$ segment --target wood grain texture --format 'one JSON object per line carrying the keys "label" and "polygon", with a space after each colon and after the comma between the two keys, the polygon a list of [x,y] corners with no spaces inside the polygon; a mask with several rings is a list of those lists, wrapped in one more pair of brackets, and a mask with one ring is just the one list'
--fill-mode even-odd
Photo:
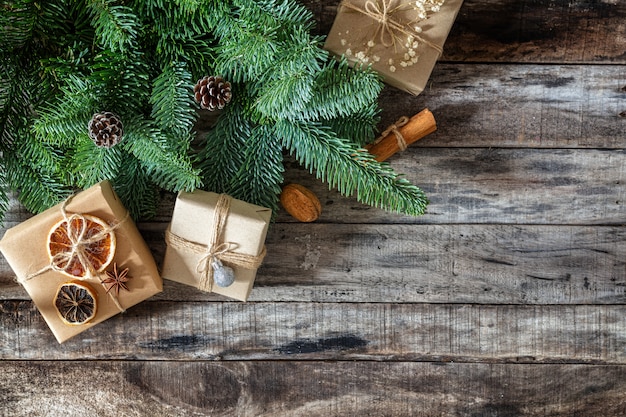
{"label": "wood grain texture", "polygon": [[[532,63],[626,63],[626,13],[626,4],[620,0],[586,1],[554,0],[549,1],[527,0],[512,1],[465,0],[445,44],[442,60],[447,61]],[[315,14],[318,22],[316,32],[324,36],[329,32],[335,17],[340,0],[303,0],[304,4]]]}
{"label": "wood grain texture", "polygon": [[626,138],[626,119],[619,114],[626,109],[626,66],[605,65],[601,66],[577,65],[517,65],[483,64],[464,65],[438,63],[435,67],[427,87],[421,95],[414,97],[387,86],[381,95],[380,104],[384,110],[380,125],[382,129],[402,115],[411,116],[424,108],[430,108],[437,122],[438,130],[412,145],[410,149],[422,147],[489,147],[544,148],[623,148]]}
{"label": "wood grain texture", "polygon": [[[411,218],[373,209],[330,190],[288,157],[285,179],[311,188],[322,201],[322,217],[315,223],[305,225],[280,212],[267,237],[268,254],[248,303],[235,302],[166,280],[163,292],[59,346],[5,261],[0,260],[0,416],[272,416],[569,417],[626,415],[626,230],[626,178],[626,3],[621,1],[465,0],[425,92],[416,97],[386,86],[381,96],[381,130],[402,115],[412,116],[426,107],[433,112],[439,129],[387,161],[426,191],[431,201],[426,216]],[[164,253],[163,233],[173,210],[174,194],[165,193],[156,219],[138,225],[159,263]],[[317,34],[325,35],[331,27],[339,1],[303,0],[318,20]],[[32,215],[12,198],[5,229]],[[201,121],[199,132],[211,126]]]}
{"label": "wood grain texture", "polygon": [[237,363],[187,362],[62,362],[8,362],[0,364],[3,377],[0,381],[0,411],[2,416],[21,417],[41,417],[55,415],[92,417],[169,416],[231,416],[312,417],[343,416],[419,417],[452,416],[487,417],[549,416],[556,417],[616,416],[625,414],[626,366],[511,365],[483,364],[342,362],[248,362]]}
{"label": "wood grain texture", "polygon": [[[284,181],[299,183],[313,191],[323,204],[319,223],[400,223],[439,224],[462,223],[539,224],[616,225],[623,224],[626,219],[626,152],[622,149],[609,150],[485,148],[409,148],[403,155],[388,161],[396,170],[425,191],[430,201],[426,215],[418,217],[402,216],[359,203],[354,198],[343,197],[293,162],[288,163]],[[174,195],[167,194],[155,222],[170,222],[174,201]],[[5,227],[9,227],[33,215],[20,208],[7,212]],[[281,210],[277,222],[295,222],[293,218]]]}
{"label": "wood grain texture", "polygon": [[57,343],[38,312],[30,301],[1,301],[0,306],[0,358],[7,360],[77,360],[114,359],[137,360],[280,360],[428,361],[504,363],[555,363],[626,364],[626,335],[623,331],[626,320],[626,312],[622,305],[529,306],[513,305],[365,303],[291,303],[177,302],[155,301],[143,303],[90,329],[62,345]]}
{"label": "wood grain texture", "polygon": [[[268,255],[258,273],[249,301],[380,302],[411,302],[509,304],[608,304],[623,303],[626,299],[626,232],[623,227],[496,225],[360,225],[338,224],[273,224],[267,238]],[[163,292],[156,299],[176,301],[213,301],[226,299],[213,294],[206,294],[191,287],[167,281]],[[28,296],[20,285],[15,282],[13,274],[3,257],[0,261],[0,299],[26,300]],[[162,239],[166,224],[152,224],[150,229],[141,227],[159,264],[166,248]]]}

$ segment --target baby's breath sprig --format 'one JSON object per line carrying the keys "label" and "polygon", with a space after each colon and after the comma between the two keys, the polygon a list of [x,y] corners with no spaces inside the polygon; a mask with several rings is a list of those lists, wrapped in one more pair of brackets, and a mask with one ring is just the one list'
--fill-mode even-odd
{"label": "baby's breath sprig", "polygon": [[397,64],[404,68],[409,67],[418,62],[419,58],[418,48],[424,44],[439,48],[422,38],[423,29],[420,24],[433,14],[439,12],[445,0],[418,0],[404,3],[400,0],[367,0],[362,10],[348,3],[349,7],[362,12],[372,17],[376,21],[377,29],[373,36],[359,50],[354,50],[347,39],[341,38],[341,44],[347,47],[344,53],[346,57],[352,57],[364,64],[379,62],[381,58],[371,51],[380,44],[386,47],[393,46],[398,55],[399,59],[389,58],[387,62],[389,71],[394,73],[397,69]]}

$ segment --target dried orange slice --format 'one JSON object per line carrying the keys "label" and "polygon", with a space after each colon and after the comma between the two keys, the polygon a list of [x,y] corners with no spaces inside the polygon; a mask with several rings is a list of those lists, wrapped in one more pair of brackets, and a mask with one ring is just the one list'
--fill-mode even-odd
{"label": "dried orange slice", "polygon": [[90,286],[80,281],[73,281],[62,284],[58,289],[54,301],[57,311],[63,322],[69,325],[79,325],[87,323],[95,317],[97,308],[97,299],[96,294]]}
{"label": "dried orange slice", "polygon": [[[111,262],[115,254],[115,234],[103,220],[97,217],[89,215],[71,216],[68,221],[63,220],[53,226],[48,237],[48,253],[52,259],[58,259],[55,263],[56,267],[69,276],[83,278],[89,274],[86,267],[91,267],[94,272],[103,272]],[[84,260],[90,265],[82,265],[78,252],[82,252]],[[72,226],[68,232],[68,223]],[[83,243],[75,245],[79,241]]]}

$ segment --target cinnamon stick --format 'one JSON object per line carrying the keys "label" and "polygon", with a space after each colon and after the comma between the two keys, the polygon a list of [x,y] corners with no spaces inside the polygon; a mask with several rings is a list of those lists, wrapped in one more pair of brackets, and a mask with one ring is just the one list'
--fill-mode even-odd
{"label": "cinnamon stick", "polygon": [[433,115],[428,109],[424,109],[409,119],[403,124],[401,119],[393,125],[388,128],[380,137],[370,144],[364,146],[371,154],[375,155],[377,161],[382,162],[399,151],[427,135],[433,132],[437,129],[436,122]]}

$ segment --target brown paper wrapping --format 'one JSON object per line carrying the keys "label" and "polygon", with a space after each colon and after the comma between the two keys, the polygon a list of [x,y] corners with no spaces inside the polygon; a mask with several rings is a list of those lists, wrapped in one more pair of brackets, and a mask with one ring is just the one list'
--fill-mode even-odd
{"label": "brown paper wrapping", "polygon": [[[405,45],[407,34],[396,30],[395,34],[402,40],[397,40],[393,46],[385,45],[380,38],[381,22],[370,16],[347,7],[346,2],[364,10],[367,2],[373,2],[380,7],[385,1],[392,10],[400,4],[411,2],[401,0],[344,0],[339,7],[337,15],[323,48],[338,56],[345,56],[351,64],[367,61],[364,64],[372,64],[372,68],[379,73],[387,84],[416,95],[422,92],[438,59],[446,39],[464,0],[446,0],[438,12],[431,13],[426,20],[419,21],[416,10],[404,10],[388,14],[387,18],[400,24],[415,22],[422,28],[422,32],[416,35],[437,46],[440,50],[416,39],[419,45],[415,50],[416,62],[406,66],[400,65],[408,51]],[[406,25],[406,32],[412,31],[412,25]],[[358,59],[359,52],[364,52]],[[391,58],[394,64],[388,63]],[[392,71],[391,66],[396,70]]]}
{"label": "brown paper wrapping", "polygon": [[[177,198],[170,226],[170,232],[189,241],[204,245],[208,244],[209,237],[214,227],[212,223],[216,204],[220,194],[198,190],[192,193],[180,192]],[[270,209],[233,199],[231,203],[224,229],[223,241],[237,244],[236,252],[256,256],[262,252],[271,216]],[[168,246],[164,258],[162,270],[163,278],[193,286],[198,287],[201,277],[197,270],[197,266],[203,255],[186,250]],[[212,286],[212,292],[243,301],[247,300],[254,283],[256,271],[232,265],[228,265],[234,268],[235,276],[235,282],[227,287]]]}
{"label": "brown paper wrapping", "polygon": [[[24,278],[43,269],[50,261],[47,249],[47,241],[50,230],[56,223],[62,220],[61,205],[57,205],[8,230],[0,242],[0,250],[3,254],[49,326],[59,343],[63,342],[121,312],[98,279],[94,278],[83,280],[92,287],[97,294],[97,305],[96,316],[88,323],[81,325],[67,325],[61,320],[53,301],[60,284],[77,279],[51,269],[24,282]],[[130,279],[127,283],[129,291],[123,290],[119,292],[118,300],[124,310],[162,291],[162,281],[151,252],[131,219],[126,216],[127,211],[114,192],[109,181],[104,181],[74,196],[66,207],[67,213],[89,214],[100,218],[110,224],[121,223],[114,231],[116,238],[116,249],[114,259],[106,270],[112,270],[113,262],[118,263],[118,269],[129,268]]]}

